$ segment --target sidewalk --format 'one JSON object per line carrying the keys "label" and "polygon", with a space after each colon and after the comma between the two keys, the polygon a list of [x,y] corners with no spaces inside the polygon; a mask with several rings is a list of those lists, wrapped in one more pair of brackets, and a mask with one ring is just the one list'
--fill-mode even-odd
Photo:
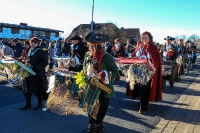
{"label": "sidewalk", "polygon": [[177,100],[175,104],[171,106],[171,109],[170,109],[165,113],[160,121],[156,126],[155,129],[152,130],[151,133],[200,133],[200,75],[198,75],[196,79],[193,82],[188,88],[189,89],[185,90],[178,100]]}

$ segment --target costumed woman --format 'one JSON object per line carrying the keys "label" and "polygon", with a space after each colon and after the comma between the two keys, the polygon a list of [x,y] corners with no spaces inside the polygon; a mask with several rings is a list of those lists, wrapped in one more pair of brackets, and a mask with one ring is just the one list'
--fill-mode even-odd
{"label": "costumed woman", "polygon": [[46,53],[39,47],[40,41],[37,37],[33,37],[30,41],[30,44],[31,48],[28,53],[27,57],[27,61],[30,66],[32,66],[32,70],[37,74],[35,76],[31,75],[25,79],[26,82],[24,86],[23,91],[25,98],[26,102],[25,106],[24,106],[19,109],[24,110],[30,108],[31,108],[31,98],[32,94],[35,94],[37,98],[38,102],[37,106],[34,108],[35,110],[43,108],[42,107],[42,101],[47,99],[47,94],[46,92],[48,88],[48,82],[46,76],[45,68],[48,64],[48,58],[46,57]]}
{"label": "costumed woman", "polygon": [[115,96],[114,88],[113,85],[112,80],[116,78],[119,74],[118,69],[112,56],[109,54],[105,52],[105,47],[104,42],[106,38],[105,36],[100,34],[90,33],[85,38],[88,43],[89,48],[89,52],[86,53],[84,59],[83,69],[85,74],[90,75],[95,72],[98,76],[99,75],[101,82],[110,89],[111,89],[111,93],[110,94],[106,92],[102,91],[101,92],[99,97],[100,105],[96,118],[94,118],[91,116],[89,116],[89,123],[88,132],[93,133],[101,133],[102,129],[103,131],[103,126],[102,122],[106,114],[108,108],[109,102],[109,98],[114,98]]}
{"label": "costumed woman", "polygon": [[[159,52],[157,46],[153,44],[153,38],[150,32],[143,32],[141,35],[141,41],[137,47],[136,48],[132,56],[132,57],[136,57],[140,59],[142,58],[146,59],[151,66],[155,74],[154,74],[152,79],[146,84],[148,85],[142,85],[138,83],[136,83],[133,90],[130,89],[130,85],[131,84],[127,83],[127,90],[126,95],[128,96],[132,96],[132,98],[139,98],[139,112],[140,114],[144,114],[147,110],[148,105],[149,101],[154,102],[158,102],[156,101],[162,100],[162,70],[161,57]],[[144,75],[147,76],[149,75]]]}

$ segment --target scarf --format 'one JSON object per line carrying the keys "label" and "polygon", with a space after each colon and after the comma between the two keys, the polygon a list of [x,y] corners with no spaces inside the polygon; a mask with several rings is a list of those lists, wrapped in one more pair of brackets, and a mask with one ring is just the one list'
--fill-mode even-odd
{"label": "scarf", "polygon": [[142,43],[139,44],[136,48],[132,55],[132,57],[134,57],[139,49],[143,46],[144,46],[142,52],[142,54],[146,55],[147,57],[150,45],[152,45],[152,41],[149,41],[149,43],[145,45]]}
{"label": "scarf", "polygon": [[97,71],[98,73],[102,71],[101,67],[101,63],[103,58],[104,53],[104,49],[102,48],[100,43],[95,43],[95,42],[91,45],[98,45],[94,47],[100,46],[101,48],[102,49],[97,49],[96,53],[95,51],[90,51],[90,55],[93,59],[97,59],[98,60],[97,65]]}

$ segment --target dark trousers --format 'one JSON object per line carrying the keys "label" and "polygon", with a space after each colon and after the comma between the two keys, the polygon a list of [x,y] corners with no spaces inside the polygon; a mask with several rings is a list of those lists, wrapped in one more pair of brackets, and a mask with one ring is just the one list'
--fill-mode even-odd
{"label": "dark trousers", "polygon": [[174,64],[172,68],[172,70],[171,75],[167,75],[167,78],[165,79],[169,80],[170,86],[173,86],[175,81],[178,81],[178,74],[177,65]]}
{"label": "dark trousers", "polygon": [[102,122],[106,114],[109,104],[109,98],[107,98],[99,97],[100,102],[100,106],[97,114],[97,119],[96,120],[90,116],[89,117],[89,123],[92,124],[102,124]]}
{"label": "dark trousers", "polygon": [[147,108],[149,101],[148,101],[150,89],[150,83],[152,82],[148,82],[147,85],[142,85],[140,88],[139,100],[140,102],[140,110],[145,111],[147,110]]}

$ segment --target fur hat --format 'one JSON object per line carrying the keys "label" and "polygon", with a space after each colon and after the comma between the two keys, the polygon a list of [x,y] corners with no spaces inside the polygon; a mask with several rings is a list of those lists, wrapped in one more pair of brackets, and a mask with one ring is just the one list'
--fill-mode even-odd
{"label": "fur hat", "polygon": [[82,40],[82,38],[78,35],[76,35],[69,40]]}

